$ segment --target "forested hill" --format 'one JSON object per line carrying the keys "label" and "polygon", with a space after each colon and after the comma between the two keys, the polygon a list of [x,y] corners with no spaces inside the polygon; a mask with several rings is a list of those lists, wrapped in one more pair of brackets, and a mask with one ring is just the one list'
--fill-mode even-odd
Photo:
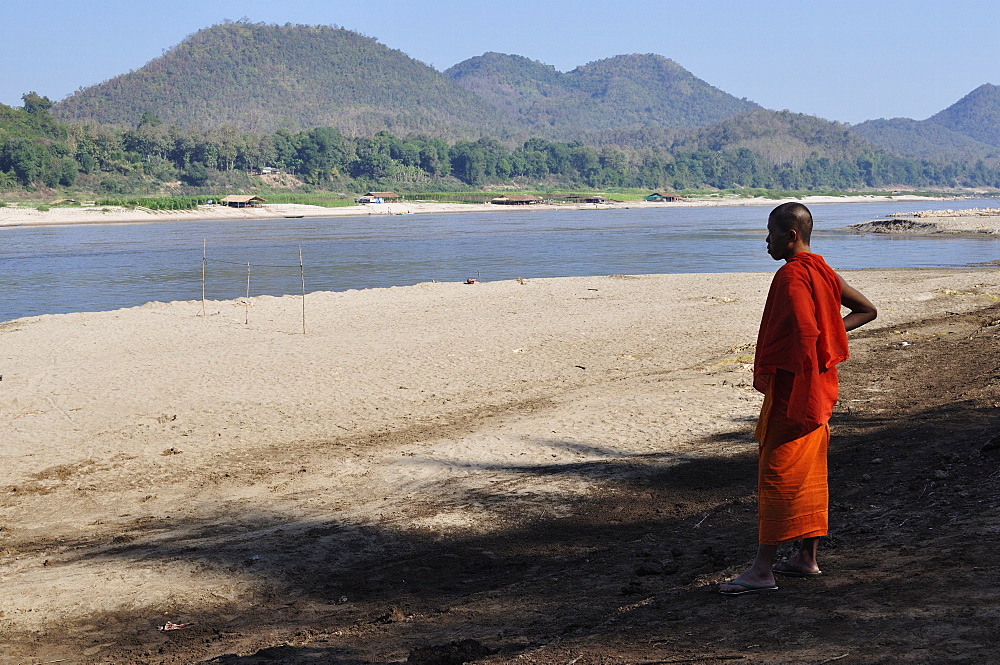
{"label": "forested hill", "polygon": [[875,144],[887,150],[911,157],[939,161],[958,161],[971,162],[979,160],[995,163],[1000,155],[1000,150],[987,144],[928,120],[920,121],[904,118],[870,120],[852,127],[854,132]]}
{"label": "forested hill", "polygon": [[140,69],[77,92],[56,105],[53,111],[58,119],[136,126],[145,112],[151,112],[168,124],[204,128],[226,125],[253,132],[330,126],[351,135],[369,135],[379,130],[445,136],[486,134],[505,136],[503,116],[438,71],[374,40],[349,30],[325,26],[269,25],[235,22],[204,28]]}
{"label": "forested hill", "polygon": [[971,92],[953,105],[929,118],[928,120],[947,128],[993,146],[1000,147],[1000,86],[984,84]]}
{"label": "forested hill", "polygon": [[879,146],[906,156],[939,161],[972,161],[981,160],[990,165],[1000,164],[1000,86],[984,84],[971,92],[953,105],[923,121],[902,118],[870,120],[853,127],[854,131]]}
{"label": "forested hill", "polygon": [[635,127],[701,127],[759,107],[752,102],[736,98],[702,81],[673,61],[658,55],[621,55],[591,63],[562,74],[552,67],[517,55],[487,53],[458,64],[445,71],[446,75],[505,113],[510,120],[537,133],[559,138],[575,138],[584,132]]}
{"label": "forested hill", "polygon": [[572,141],[597,131],[647,127],[686,128],[703,126],[757,107],[754,103],[733,97],[699,79],[672,61],[657,55],[618,56],[588,64],[566,73],[523,57],[489,53],[454,66],[444,74],[372,39],[346,29],[292,25],[279,26],[238,22],[217,25],[200,31],[143,67],[73,94],[56,105],[52,113],[60,120],[135,126],[147,111],[167,124],[204,129],[224,125],[251,132],[331,127],[355,137],[385,130],[398,134],[422,134],[450,138],[477,138],[483,135],[504,139],[537,136]]}
{"label": "forested hill", "polygon": [[871,143],[851,132],[849,126],[812,116],[784,111],[778,112],[762,109],[755,110],[682,135],[672,145],[673,151],[731,151],[748,150],[771,164],[801,165],[811,158],[825,158],[838,161],[853,161],[876,150]]}

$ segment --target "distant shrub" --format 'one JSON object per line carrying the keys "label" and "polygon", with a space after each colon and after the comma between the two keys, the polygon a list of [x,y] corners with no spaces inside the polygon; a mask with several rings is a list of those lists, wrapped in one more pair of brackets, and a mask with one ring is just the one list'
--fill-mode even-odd
{"label": "distant shrub", "polygon": [[133,208],[140,207],[152,210],[185,210],[194,209],[198,206],[205,203],[209,197],[191,197],[175,196],[173,197],[145,197],[122,199],[103,199],[96,201],[95,205],[104,206],[113,206]]}
{"label": "distant shrub", "polygon": [[338,194],[285,193],[280,191],[279,193],[264,193],[260,195],[269,203],[280,204],[293,204],[312,205],[326,207],[339,207],[353,205],[355,204],[354,198],[342,197]]}
{"label": "distant shrub", "polygon": [[204,164],[196,163],[192,163],[187,165],[181,175],[181,180],[186,184],[192,186],[203,186],[208,182],[209,178],[208,171]]}

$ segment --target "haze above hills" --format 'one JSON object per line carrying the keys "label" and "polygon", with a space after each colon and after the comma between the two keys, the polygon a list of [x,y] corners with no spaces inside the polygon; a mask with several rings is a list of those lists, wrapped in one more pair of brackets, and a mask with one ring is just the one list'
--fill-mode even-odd
{"label": "haze above hills", "polygon": [[518,55],[485,53],[440,72],[371,38],[345,29],[325,26],[269,25],[238,22],[212,26],[196,33],[141,68],[79,91],[56,105],[53,112],[61,120],[135,126],[148,111],[168,124],[204,128],[226,124],[250,133],[332,127],[350,135],[372,135],[384,129],[398,135],[420,134],[454,139],[488,137],[516,141],[533,136],[566,141],[578,140],[597,145],[658,146],[668,149],[749,149],[774,161],[798,161],[813,151],[831,157],[854,155],[870,144],[906,156],[942,161],[1000,160],[1000,88],[987,83],[928,120],[871,120],[853,127],[793,113],[769,111],[719,90],[665,57],[652,54],[617,55],[563,73],[550,66]]}

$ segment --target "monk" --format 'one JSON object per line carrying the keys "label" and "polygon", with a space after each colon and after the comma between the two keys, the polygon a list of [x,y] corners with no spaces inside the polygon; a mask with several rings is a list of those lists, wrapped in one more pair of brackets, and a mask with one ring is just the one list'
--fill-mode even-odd
{"label": "monk", "polygon": [[[758,480],[758,550],[752,566],[736,578],[719,586],[726,596],[777,590],[775,575],[806,577],[821,575],[817,560],[818,540],[828,532],[827,452],[830,436],[828,421],[838,397],[837,364],[848,357],[847,332],[876,319],[877,311],[870,301],[831,269],[820,256],[811,252],[812,215],[806,206],[796,202],[781,204],[770,213],[767,225],[767,250],[772,259],[786,261],[773,278],[763,313],[756,348],[753,386],[765,396],[755,435],[759,445]],[[800,545],[788,560],[775,564],[779,544],[799,540]],[[841,318],[841,306],[850,312]]]}

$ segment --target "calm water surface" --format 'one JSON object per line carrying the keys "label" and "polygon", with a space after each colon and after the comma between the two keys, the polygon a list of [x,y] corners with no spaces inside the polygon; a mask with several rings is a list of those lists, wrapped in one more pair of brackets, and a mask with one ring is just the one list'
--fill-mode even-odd
{"label": "calm water surface", "polygon": [[[200,299],[202,247],[207,242],[207,298],[231,299],[246,295],[247,267],[250,263],[251,295],[301,293],[298,252],[303,253],[307,291],[341,290],[415,284],[426,281],[460,281],[477,276],[486,281],[524,278],[624,274],[772,271],[778,268],[764,250],[767,207],[670,208],[652,209],[384,215],[331,218],[0,228],[0,321],[40,314],[111,310],[150,302]],[[817,224],[812,246],[836,268],[890,268],[963,265],[1000,258],[1000,238],[934,238],[856,235],[836,230],[849,224],[880,218],[891,212],[952,208],[997,207],[996,200],[824,204],[811,206]]]}

